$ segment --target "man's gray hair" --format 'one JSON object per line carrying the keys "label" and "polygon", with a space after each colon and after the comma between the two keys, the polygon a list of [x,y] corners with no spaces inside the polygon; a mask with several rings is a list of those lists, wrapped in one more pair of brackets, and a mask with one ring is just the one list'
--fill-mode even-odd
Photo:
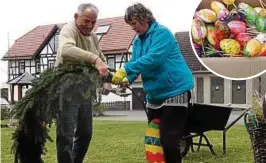
{"label": "man's gray hair", "polygon": [[143,23],[144,20],[147,19],[149,24],[153,21],[155,21],[155,19],[151,11],[142,4],[141,3],[137,3],[133,5],[128,7],[125,13],[124,20],[125,18],[125,22],[129,24],[130,20],[131,22],[133,18],[138,20],[141,23]]}
{"label": "man's gray hair", "polygon": [[84,10],[89,9],[91,10],[98,15],[99,11],[97,7],[93,4],[89,3],[82,3],[84,4],[80,4],[78,7],[77,14],[80,15],[81,15]]}

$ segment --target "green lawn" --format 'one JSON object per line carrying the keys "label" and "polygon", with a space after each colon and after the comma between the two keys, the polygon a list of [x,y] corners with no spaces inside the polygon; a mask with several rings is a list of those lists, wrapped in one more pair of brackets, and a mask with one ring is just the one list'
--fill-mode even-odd
{"label": "green lawn", "polygon": [[[105,121],[98,121],[94,121],[94,132],[93,139],[90,145],[89,151],[84,162],[85,163],[145,163],[144,147],[143,142],[143,137],[145,132],[146,122],[127,122]],[[227,154],[223,155],[222,152],[222,132],[208,132],[207,134],[214,146],[215,151],[219,155],[213,156],[206,147],[202,147],[200,151],[196,153],[189,153],[185,159],[184,163],[248,163],[253,162],[253,159],[250,142],[248,134],[244,126],[235,126],[228,131],[227,138]],[[14,129],[10,128],[2,128],[1,136],[1,162],[6,163],[13,163],[13,156],[10,151],[10,148],[12,143],[10,139]],[[45,163],[56,163],[56,151],[55,142],[48,142],[47,145],[48,152],[45,156]],[[53,127],[50,134],[55,141],[55,128]]]}

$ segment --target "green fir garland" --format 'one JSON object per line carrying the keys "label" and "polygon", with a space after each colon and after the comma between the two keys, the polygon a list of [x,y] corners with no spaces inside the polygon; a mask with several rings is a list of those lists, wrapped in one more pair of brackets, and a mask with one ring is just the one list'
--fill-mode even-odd
{"label": "green fir garland", "polygon": [[12,110],[12,115],[19,120],[18,126],[12,137],[13,141],[12,151],[15,153],[15,163],[39,163],[43,162],[41,155],[45,154],[45,143],[47,139],[51,141],[52,140],[48,133],[49,132],[48,127],[50,127],[58,112],[62,108],[64,101],[71,101],[72,99],[71,95],[66,95],[66,92],[73,91],[73,95],[79,94],[86,99],[91,98],[95,102],[100,102],[100,96],[96,96],[96,88],[100,88],[102,86],[103,80],[101,79],[97,70],[93,65],[83,64],[78,64],[72,65],[61,65],[54,69],[49,69],[41,73],[40,77],[35,79],[33,82],[33,87],[27,91],[24,97],[16,104]]}

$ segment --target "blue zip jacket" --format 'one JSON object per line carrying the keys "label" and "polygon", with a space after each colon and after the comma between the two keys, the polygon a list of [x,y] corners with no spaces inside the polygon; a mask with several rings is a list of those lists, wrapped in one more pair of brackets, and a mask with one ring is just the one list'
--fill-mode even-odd
{"label": "blue zip jacket", "polygon": [[125,70],[127,74],[127,79],[131,85],[140,73],[142,78],[143,84],[143,88],[146,94],[146,98],[149,103],[156,104],[161,104],[165,100],[171,97],[173,97],[193,88],[194,86],[194,81],[192,73],[183,57],[178,44],[174,36],[169,29],[159,24],[159,23],[155,21],[151,23],[151,24],[147,32],[141,36],[137,34],[137,36],[133,43],[133,49],[132,56],[129,62],[124,65]]}

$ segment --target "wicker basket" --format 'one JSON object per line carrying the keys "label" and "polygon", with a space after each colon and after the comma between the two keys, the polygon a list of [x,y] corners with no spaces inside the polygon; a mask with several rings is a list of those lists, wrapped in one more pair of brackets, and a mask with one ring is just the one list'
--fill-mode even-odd
{"label": "wicker basket", "polygon": [[257,124],[256,126],[252,125],[251,123],[247,123],[246,127],[247,127],[248,132],[250,136],[253,150],[254,157],[255,163],[266,163],[266,124],[264,123]]}

